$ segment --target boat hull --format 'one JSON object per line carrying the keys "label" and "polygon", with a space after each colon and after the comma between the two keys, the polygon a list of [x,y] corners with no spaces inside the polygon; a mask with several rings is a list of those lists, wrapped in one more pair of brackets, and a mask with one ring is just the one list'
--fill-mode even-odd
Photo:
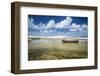
{"label": "boat hull", "polygon": [[63,43],[78,43],[80,41],[76,40],[62,40]]}

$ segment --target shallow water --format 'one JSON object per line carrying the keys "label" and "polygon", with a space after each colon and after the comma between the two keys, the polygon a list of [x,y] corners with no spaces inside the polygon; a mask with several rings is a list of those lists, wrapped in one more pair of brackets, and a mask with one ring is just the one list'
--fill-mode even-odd
{"label": "shallow water", "polygon": [[49,48],[49,49],[52,48],[53,49],[54,48],[66,50],[75,50],[73,51],[77,50],[81,50],[79,51],[83,50],[87,50],[87,40],[80,40],[79,43],[63,43],[61,40],[57,39],[36,39],[38,40],[33,40],[29,42],[29,47],[28,45],[29,49],[36,49]]}
{"label": "shallow water", "polygon": [[61,39],[50,39],[46,38],[44,39],[34,39],[28,42],[28,60],[48,60],[63,59],[71,59],[75,58],[73,59],[80,58],[87,58],[88,56],[88,52],[87,48],[88,50],[87,43],[88,45],[87,40],[79,40],[79,42],[77,43],[63,43]]}

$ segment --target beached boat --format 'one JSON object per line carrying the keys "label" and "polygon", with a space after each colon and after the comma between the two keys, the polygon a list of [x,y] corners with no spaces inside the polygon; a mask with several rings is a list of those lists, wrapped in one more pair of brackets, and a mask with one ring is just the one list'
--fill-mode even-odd
{"label": "beached boat", "polygon": [[76,40],[62,40],[63,43],[78,43],[80,41]]}

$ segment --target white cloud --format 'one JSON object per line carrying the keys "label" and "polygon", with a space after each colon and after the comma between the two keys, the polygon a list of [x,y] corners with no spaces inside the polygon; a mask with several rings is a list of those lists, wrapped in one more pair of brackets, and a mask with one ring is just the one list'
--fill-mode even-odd
{"label": "white cloud", "polygon": [[77,30],[82,31],[87,31],[88,30],[88,26],[86,24],[82,24],[82,26]]}
{"label": "white cloud", "polygon": [[44,32],[42,31],[44,30],[40,30],[40,33]]}
{"label": "white cloud", "polygon": [[71,25],[72,21],[72,18],[70,17],[65,17],[67,18],[63,20],[56,24],[56,28],[66,28]]}
{"label": "white cloud", "polygon": [[38,25],[34,25],[33,27],[34,29],[38,29]]}
{"label": "white cloud", "polygon": [[70,27],[69,31],[75,31],[73,32],[78,31],[87,31],[88,27],[86,24],[78,25],[80,24],[77,25],[76,23],[72,23],[71,27]]}
{"label": "white cloud", "polygon": [[[66,17],[65,19],[57,23],[55,23],[55,21],[53,19],[48,21],[48,22],[49,23],[45,24],[41,22],[40,23],[36,25],[34,19],[33,18],[29,18],[28,21],[29,26],[28,27],[32,29],[36,29],[39,30],[39,33],[44,35],[47,34],[54,34],[52,33],[57,34],[65,34],[68,35],[64,32],[60,32],[62,31],[56,32],[56,29],[66,29],[67,34],[68,33],[66,28],[68,28],[70,36],[72,35],[75,36],[73,35],[77,36],[76,35],[80,36],[84,36],[82,35],[87,36],[87,34],[88,26],[85,24],[80,25],[75,23],[72,23],[73,19],[70,17]],[[29,34],[34,34],[36,33],[29,32]]]}
{"label": "white cloud", "polygon": [[83,29],[87,30],[88,28],[89,27],[85,24],[84,24],[80,27]]}
{"label": "white cloud", "polygon": [[49,30],[49,34],[50,33],[54,32],[54,30]]}
{"label": "white cloud", "polygon": [[55,30],[51,30],[50,28],[50,30],[46,29],[44,30],[40,30],[40,33],[45,34],[50,34],[55,32]]}
{"label": "white cloud", "polygon": [[30,21],[34,22],[34,19],[32,18],[30,18]]}
{"label": "white cloud", "polygon": [[74,23],[72,23],[71,28],[76,29],[80,28],[81,25],[78,25]]}
{"label": "white cloud", "polygon": [[48,33],[48,30],[43,30],[42,34],[43,33]]}
{"label": "white cloud", "polygon": [[77,29],[80,31],[84,31],[85,30],[81,28]]}
{"label": "white cloud", "polygon": [[[78,25],[76,23],[72,23],[73,20],[72,19],[71,17],[66,17],[67,18],[57,23],[55,23],[55,21],[53,19],[49,21],[49,20],[47,24],[44,24],[41,22],[37,25],[34,24],[34,19],[33,18],[28,19],[29,28],[31,28],[31,29],[56,29],[59,28],[59,29],[68,28],[70,29],[70,31],[75,31],[75,30],[83,30],[84,29],[84,30],[87,30],[88,29],[88,26],[86,24],[83,24],[82,26],[81,25]],[[72,23],[72,24],[71,23]]]}
{"label": "white cloud", "polygon": [[42,24],[40,25],[39,23],[38,28],[39,29],[45,29],[46,25],[47,24]]}
{"label": "white cloud", "polygon": [[35,22],[33,18],[29,18],[28,21],[28,28],[33,29],[45,29],[46,25],[47,24],[43,24],[41,21],[37,26],[34,22]]}
{"label": "white cloud", "polygon": [[78,25],[74,23],[75,24],[72,24],[71,28],[68,30],[71,32],[69,32],[71,36],[76,36],[83,37],[87,37],[88,35],[88,26],[86,24]]}
{"label": "white cloud", "polygon": [[72,18],[70,17],[66,17],[65,19],[57,23],[55,23],[55,21],[53,19],[47,22],[49,23],[45,24],[44,24],[41,22],[37,25],[34,24],[34,19],[32,17],[30,20],[30,17],[28,21],[29,27],[29,28],[34,29],[48,29],[59,28],[60,29],[65,28],[69,28],[72,22]]}
{"label": "white cloud", "polygon": [[28,22],[28,27],[30,28],[34,28],[34,24],[33,23],[34,19],[31,18],[31,20],[29,17]]}
{"label": "white cloud", "polygon": [[69,32],[70,31],[74,32],[79,30],[81,26],[82,25],[77,25],[76,23],[72,23],[71,27],[69,28]]}
{"label": "white cloud", "polygon": [[54,20],[50,20],[47,24],[46,28],[49,29],[55,28],[55,21]]}

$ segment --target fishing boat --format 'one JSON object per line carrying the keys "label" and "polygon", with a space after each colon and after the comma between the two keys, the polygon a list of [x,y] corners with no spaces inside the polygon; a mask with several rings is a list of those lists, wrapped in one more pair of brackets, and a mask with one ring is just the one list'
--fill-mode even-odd
{"label": "fishing boat", "polygon": [[63,43],[78,43],[80,41],[76,40],[71,40],[73,39],[69,40],[62,40]]}

